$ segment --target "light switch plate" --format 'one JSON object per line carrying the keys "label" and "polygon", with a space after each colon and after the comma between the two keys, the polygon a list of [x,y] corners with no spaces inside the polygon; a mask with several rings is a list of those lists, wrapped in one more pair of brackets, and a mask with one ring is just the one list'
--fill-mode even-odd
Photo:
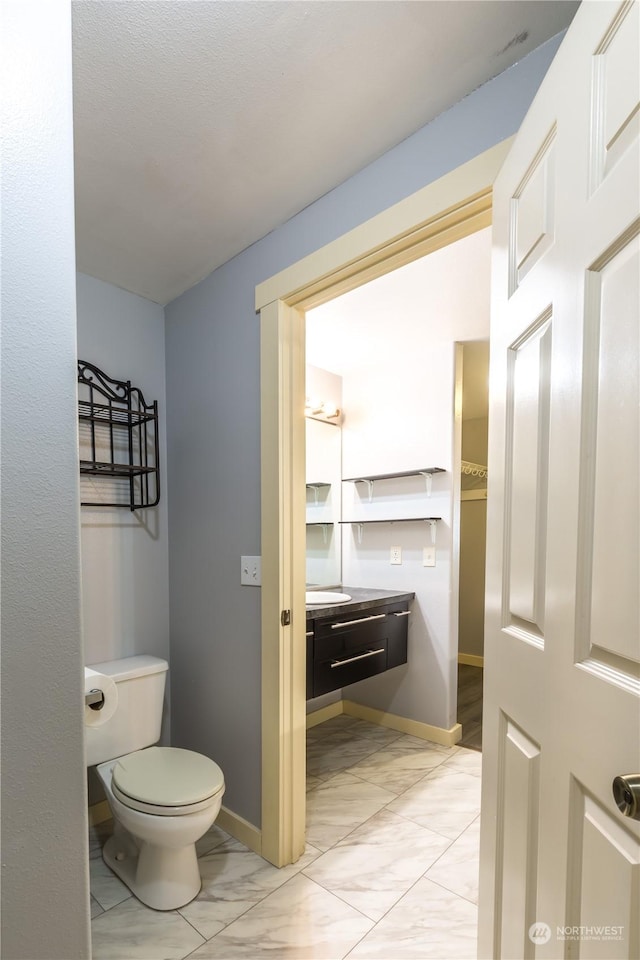
{"label": "light switch plate", "polygon": [[391,546],[390,551],[390,565],[402,565],[402,546]]}
{"label": "light switch plate", "polygon": [[436,550],[435,546],[423,547],[423,567],[435,567],[436,563]]}
{"label": "light switch plate", "polygon": [[241,585],[261,586],[261,556],[241,556]]}

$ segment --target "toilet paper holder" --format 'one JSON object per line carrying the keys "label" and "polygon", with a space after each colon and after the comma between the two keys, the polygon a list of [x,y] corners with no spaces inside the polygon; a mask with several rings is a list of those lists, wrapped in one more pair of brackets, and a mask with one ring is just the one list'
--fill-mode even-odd
{"label": "toilet paper holder", "polygon": [[104,692],[95,688],[88,691],[85,695],[85,704],[93,710],[101,710],[105,702]]}

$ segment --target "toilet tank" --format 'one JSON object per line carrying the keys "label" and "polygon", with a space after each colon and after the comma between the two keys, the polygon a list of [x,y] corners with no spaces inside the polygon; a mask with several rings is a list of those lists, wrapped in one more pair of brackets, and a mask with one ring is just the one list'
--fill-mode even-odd
{"label": "toilet tank", "polygon": [[160,737],[164,694],[168,661],[149,655],[141,655],[87,665],[90,669],[108,676],[115,682],[118,695],[117,707],[112,717],[100,726],[85,725],[85,753],[87,767],[133,752],[156,743]]}

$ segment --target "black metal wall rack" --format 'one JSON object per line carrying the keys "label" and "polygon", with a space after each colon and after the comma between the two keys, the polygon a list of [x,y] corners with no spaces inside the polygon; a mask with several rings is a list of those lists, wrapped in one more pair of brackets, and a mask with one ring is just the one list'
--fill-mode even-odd
{"label": "black metal wall rack", "polygon": [[127,507],[132,510],[157,506],[160,496],[158,420],[157,400],[147,404],[140,388],[132,386],[130,381],[115,380],[91,363],[78,360],[78,395],[80,430],[80,476],[106,478],[112,481],[105,489],[105,498],[80,500],[83,506]]}

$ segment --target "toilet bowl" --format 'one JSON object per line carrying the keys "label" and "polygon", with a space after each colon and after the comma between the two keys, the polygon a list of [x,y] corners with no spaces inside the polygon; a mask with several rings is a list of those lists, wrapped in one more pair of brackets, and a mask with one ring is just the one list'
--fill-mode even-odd
{"label": "toilet bowl", "polygon": [[224,788],[223,772],[214,762],[199,754],[176,748],[152,747],[97,766],[114,819],[114,832],[104,847],[103,858],[108,865],[143,903],[157,910],[171,910],[189,903],[200,892],[201,884],[195,844],[214,822],[220,809]]}
{"label": "toilet bowl", "polygon": [[[114,680],[118,693],[118,704],[112,718],[103,724],[86,730],[85,744],[87,765],[95,765],[114,819],[114,832],[103,848],[103,859],[139,900],[156,910],[171,910],[183,906],[197,896],[201,886],[195,844],[213,824],[219,812],[225,788],[223,772],[213,760],[192,751],[174,747],[148,746],[159,739],[163,697],[167,663],[154,657],[146,656],[94,664],[92,670]],[[92,676],[92,686],[100,683]]]}

